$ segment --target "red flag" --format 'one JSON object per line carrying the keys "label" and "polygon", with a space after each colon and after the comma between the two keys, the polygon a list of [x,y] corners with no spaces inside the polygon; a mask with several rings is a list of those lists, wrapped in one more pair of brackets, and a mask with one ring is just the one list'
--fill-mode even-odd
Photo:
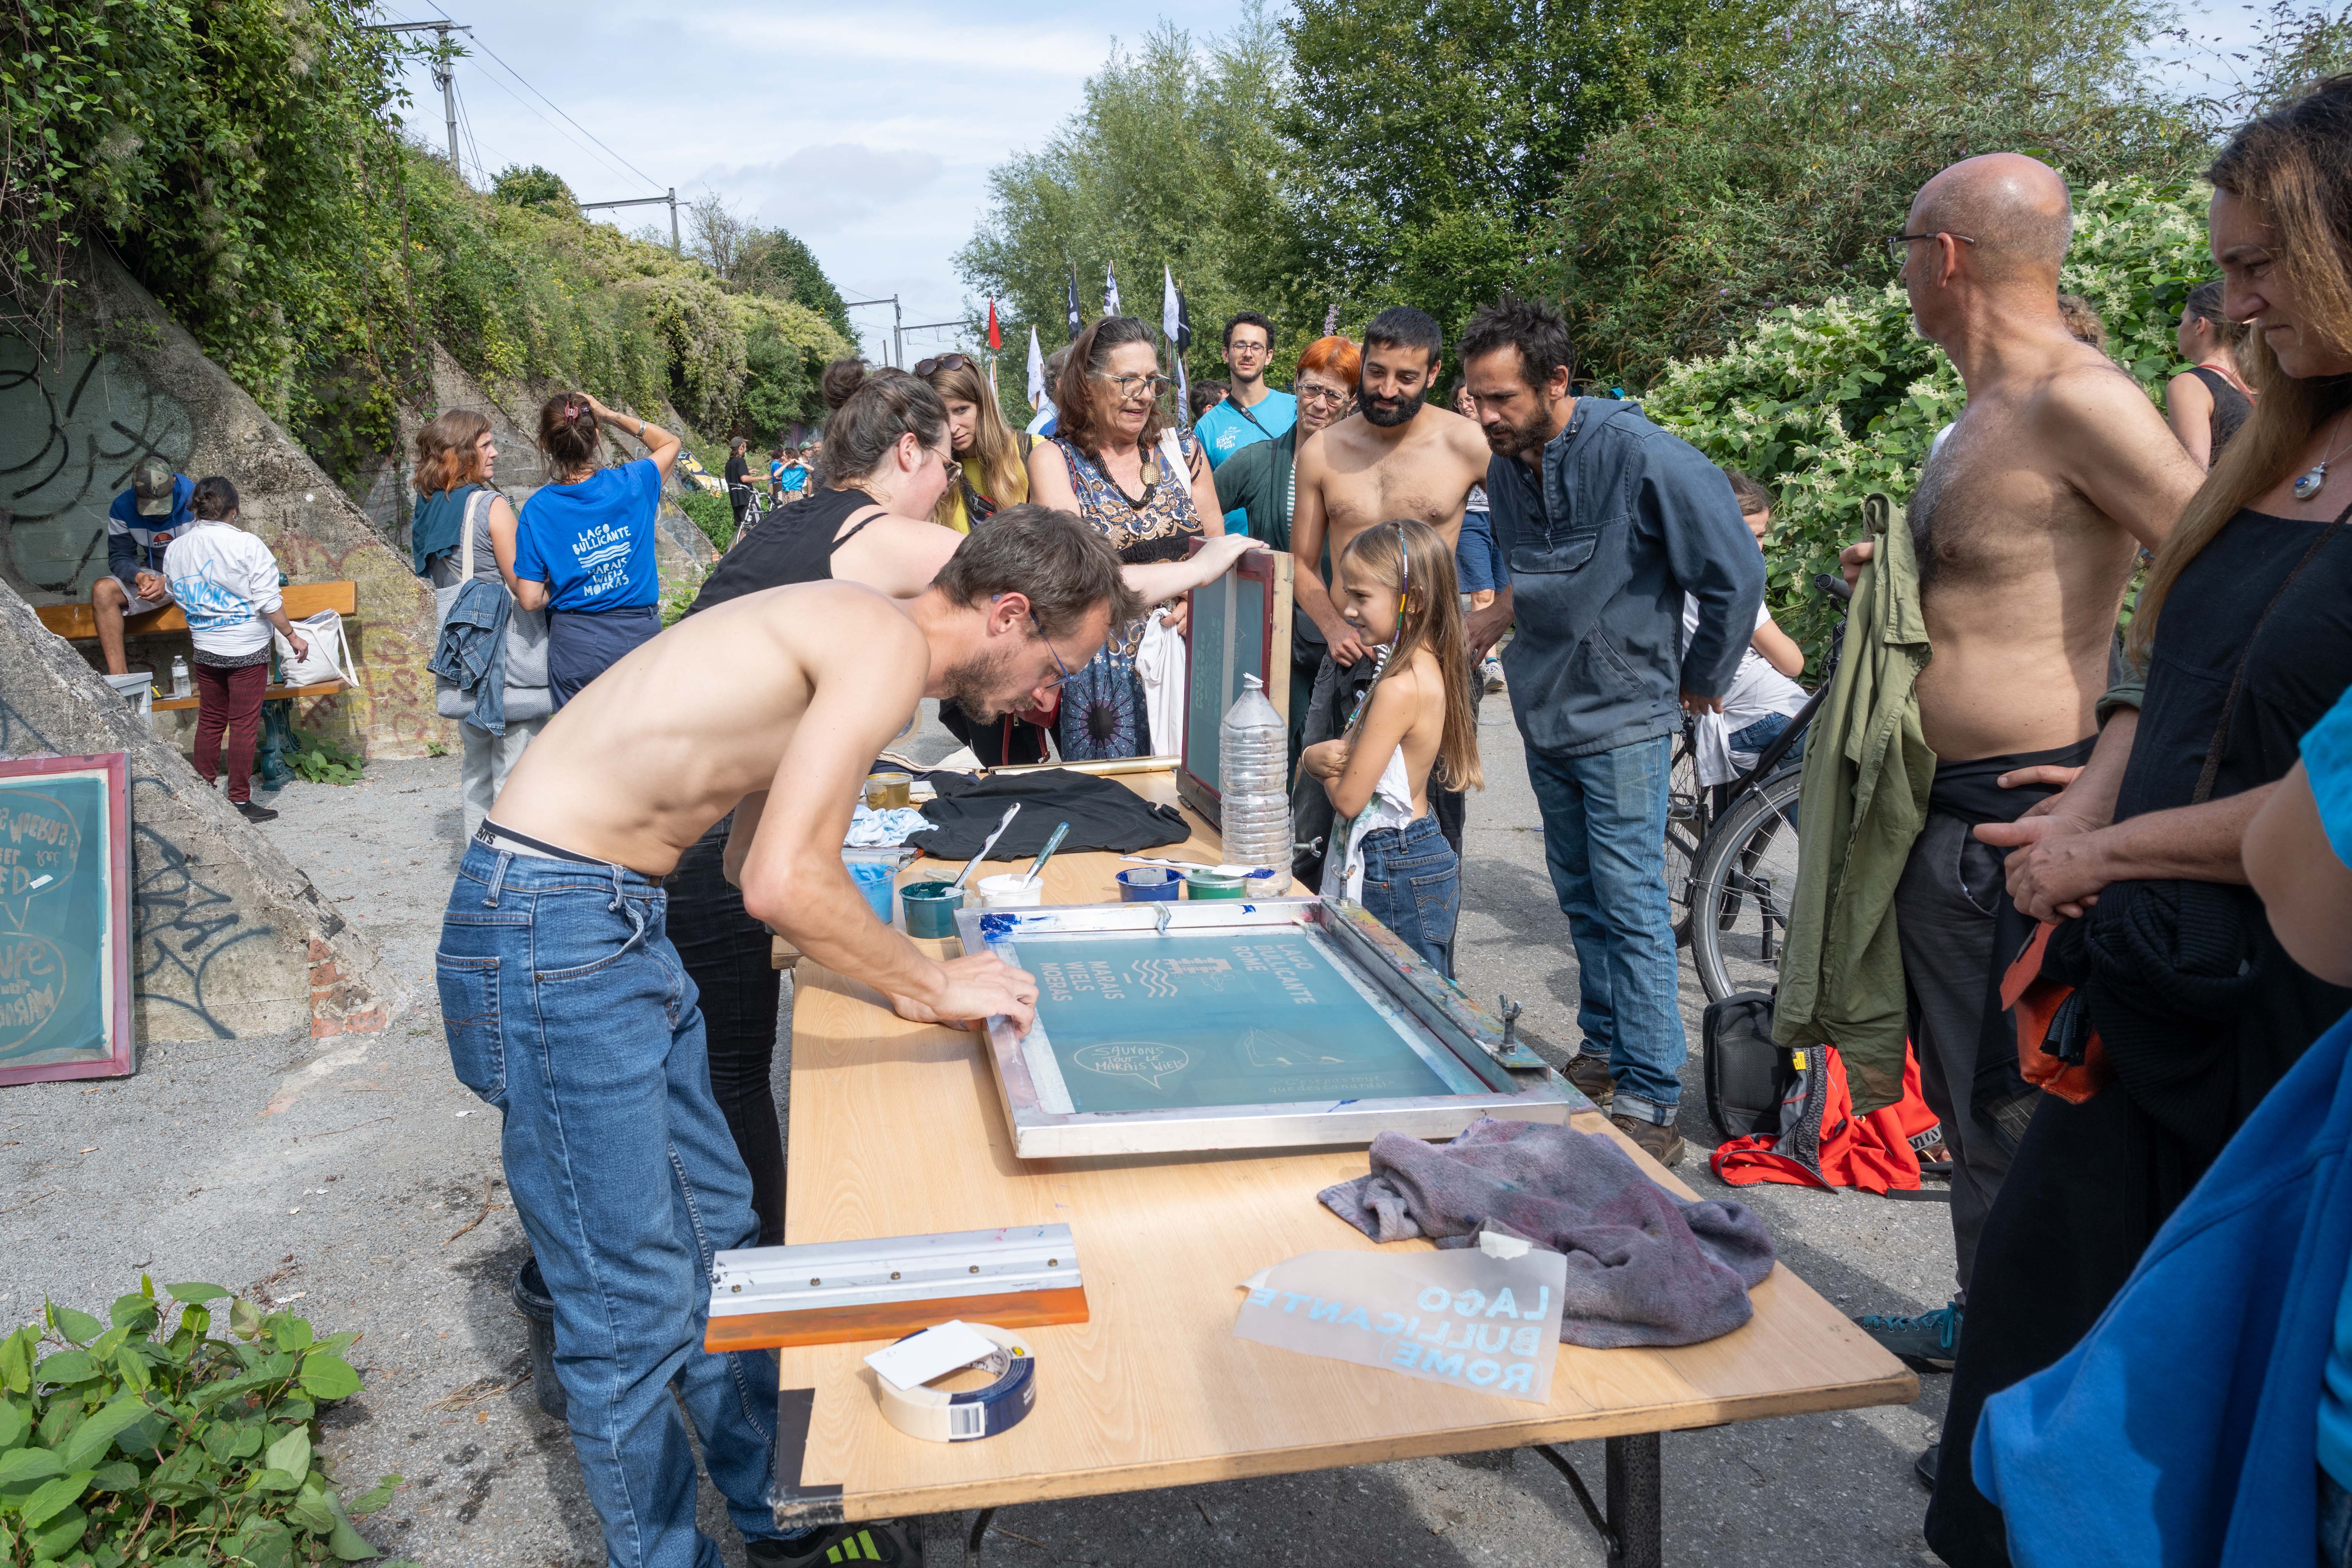
{"label": "red flag", "polygon": [[992,299],[988,301],[987,344],[991,351],[1002,351],[1002,336]]}

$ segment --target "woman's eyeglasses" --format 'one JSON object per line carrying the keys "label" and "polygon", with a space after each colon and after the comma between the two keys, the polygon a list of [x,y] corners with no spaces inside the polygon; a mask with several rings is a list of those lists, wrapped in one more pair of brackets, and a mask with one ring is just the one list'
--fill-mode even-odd
{"label": "woman's eyeglasses", "polygon": [[966,356],[958,352],[918,361],[912,373],[919,378],[928,378],[936,372],[951,372],[969,368],[972,362]]}
{"label": "woman's eyeglasses", "polygon": [[1295,386],[1295,397],[1302,404],[1328,405],[1334,407],[1344,406],[1349,395],[1343,391],[1304,384]]}
{"label": "woman's eyeglasses", "polygon": [[1140,396],[1156,398],[1172,384],[1169,377],[1159,374],[1143,375],[1129,374],[1118,375],[1101,374],[1099,378],[1108,382],[1116,387],[1122,400],[1131,401]]}

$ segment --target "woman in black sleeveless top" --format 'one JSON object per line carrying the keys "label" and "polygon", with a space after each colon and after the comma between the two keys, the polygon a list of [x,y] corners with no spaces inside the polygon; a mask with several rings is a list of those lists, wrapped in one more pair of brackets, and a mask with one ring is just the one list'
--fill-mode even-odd
{"label": "woman in black sleeveless top", "polygon": [[2222,309],[2222,282],[2214,280],[2199,285],[2188,295],[2175,335],[2179,353],[2191,368],[2170,379],[2166,391],[2167,419],[2191,457],[2209,468],[2252,413],[2252,400],[2238,368],[2237,354],[2247,331],[2243,323],[2228,319]]}
{"label": "woman in black sleeveless top", "polygon": [[2143,706],[2109,718],[2090,763],[2039,821],[2003,829],[1998,842],[2035,839],[2009,859],[2009,887],[2021,910],[2058,922],[2042,973],[2074,985],[2113,1076],[2085,1102],[2042,1099],[1986,1224],[1969,1281],[1927,1541],[1952,1568],[2008,1563],[2003,1518],[1974,1484],[1971,1449],[1984,1400],[2061,1359],[2093,1327],[2164,1223],[2266,1093],[2352,999],[2294,963],[2246,882],[2242,852],[2246,824],[2298,758],[2299,741],[2352,684],[2352,78],[2339,78],[2238,132],[2211,167],[2210,246],[2227,287],[2218,313],[2259,326],[2249,353],[2261,395],[2224,461],[2215,467],[2159,551],[2130,630],[2134,659],[2147,670]]}

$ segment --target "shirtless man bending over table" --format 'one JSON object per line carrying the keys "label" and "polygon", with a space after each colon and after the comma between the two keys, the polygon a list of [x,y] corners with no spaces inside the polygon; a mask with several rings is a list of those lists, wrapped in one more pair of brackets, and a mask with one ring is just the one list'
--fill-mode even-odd
{"label": "shirtless man bending over table", "polygon": [[[2137,551],[2158,545],[2203,478],[2138,385],[2102,353],[2074,339],[2059,312],[2055,291],[2073,223],[2067,188],[2054,170],[2025,155],[1974,157],[1944,170],[1919,191],[1895,249],[1919,331],[1950,355],[1968,389],[1964,412],[1926,468],[1908,510],[1932,654],[1916,686],[1925,739],[1938,759],[1927,816],[1894,900],[1923,1089],[1952,1152],[1951,1205],[1960,1294],[1947,1308],[1921,1318],[1862,1320],[1893,1351],[1929,1364],[1950,1365],[1976,1243],[2037,1094],[2016,1079],[2013,1026],[1998,1006],[1999,973],[2032,929],[2007,902],[2000,849],[1972,830],[2017,818],[2074,777],[2097,738],[2093,705],[2107,687],[2116,617]],[[1845,552],[1850,573],[1870,553],[1865,543]]]}
{"label": "shirtless man bending over table", "polygon": [[[1393,307],[1376,317],[1366,329],[1355,414],[1309,437],[1297,447],[1292,539],[1295,608],[1313,619],[1328,644],[1316,678],[1303,739],[1306,745],[1337,738],[1371,668],[1364,642],[1339,613],[1338,561],[1355,535],[1380,523],[1402,519],[1424,521],[1445,539],[1449,554],[1457,543],[1467,495],[1486,479],[1490,452],[1479,425],[1427,400],[1440,364],[1443,337],[1435,320],[1411,307]],[[1294,795],[1295,837],[1300,843],[1328,837],[1332,818],[1328,796],[1317,782],[1304,779]],[[1464,816],[1463,792],[1432,788],[1432,805],[1445,837],[1459,856]],[[1327,584],[1321,574],[1327,544],[1335,581]],[[1463,672],[1474,703],[1484,685]]]}
{"label": "shirtless man bending over table", "polygon": [[824,1538],[782,1540],[769,1510],[777,1381],[765,1353],[702,1351],[712,1253],[755,1244],[750,1179],[711,1094],[697,996],[666,933],[662,877],[716,820],[736,813],[726,861],[749,909],[816,961],[876,987],[906,1018],[954,1021],[1006,1014],[1022,1028],[1034,1016],[1035,981],[987,953],[939,963],[872,916],[839,852],[862,778],[925,697],[953,698],[976,715],[1031,706],[1140,608],[1108,542],[1070,514],[1016,505],[963,540],[929,590],[906,602],[843,581],[775,587],[705,609],[627,656],[562,710],[523,756],[466,856],[452,890],[436,962],[439,991],[456,1076],[502,1111],[506,1177],[556,1307],[556,1357],[577,1451],[614,1565],[718,1564],[717,1548],[695,1528],[695,1462],[670,1393],[674,1384],[756,1568],[814,1562]]}

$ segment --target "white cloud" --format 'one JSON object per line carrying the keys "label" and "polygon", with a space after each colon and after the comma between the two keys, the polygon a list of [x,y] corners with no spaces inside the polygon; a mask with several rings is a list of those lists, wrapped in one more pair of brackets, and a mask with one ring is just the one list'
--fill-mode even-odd
{"label": "white cloud", "polygon": [[707,169],[696,183],[722,193],[766,223],[784,225],[805,241],[828,236],[888,207],[918,199],[937,184],[946,165],[938,154],[922,150],[877,148],[858,142],[833,142],[803,147],[780,160],[768,163]]}

